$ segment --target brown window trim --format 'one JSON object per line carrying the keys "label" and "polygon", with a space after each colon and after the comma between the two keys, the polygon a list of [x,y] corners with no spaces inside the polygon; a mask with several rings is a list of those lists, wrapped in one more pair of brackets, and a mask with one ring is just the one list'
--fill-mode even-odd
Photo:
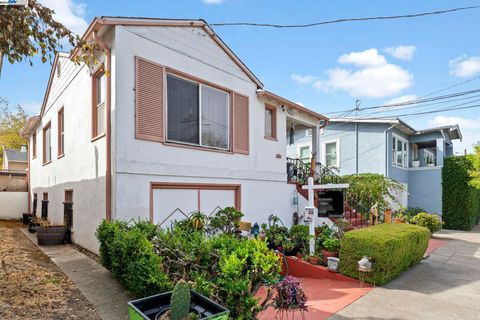
{"label": "brown window trim", "polygon": [[150,222],[153,223],[153,190],[158,189],[184,189],[191,190],[231,190],[235,191],[235,206],[236,210],[241,211],[241,184],[227,184],[205,183],[186,183],[164,182],[150,182]]}
{"label": "brown window trim", "polygon": [[48,192],[43,192],[42,199],[42,201],[48,201]]}
{"label": "brown window trim", "polygon": [[[52,162],[52,159],[49,160],[50,161],[46,161],[46,143],[45,145],[46,138],[45,140],[46,135],[45,134],[47,129],[50,128],[50,148],[52,147],[51,144],[51,121],[50,121],[43,127],[42,132],[42,153],[43,157],[42,161],[43,165],[46,165]],[[50,156],[52,158],[52,155],[51,153]]]}
{"label": "brown window trim", "polygon": [[[64,107],[61,107],[58,112],[57,115],[57,148],[58,152],[57,159],[59,159],[63,157],[65,152],[64,147],[65,147],[65,143],[64,139],[65,135],[65,130],[64,125],[65,127]],[[63,147],[61,143],[61,138],[63,132]],[[63,121],[61,121],[61,117],[63,117]],[[61,125],[62,123],[62,127],[61,129]]]}
{"label": "brown window trim", "polygon": [[164,145],[169,147],[173,147],[191,149],[202,151],[207,151],[220,153],[229,154],[233,154],[233,151],[232,151],[228,149],[223,149],[217,148],[198,145],[176,142],[171,141],[167,141],[162,143]]}
{"label": "brown window trim", "polygon": [[265,104],[265,109],[270,110],[272,113],[272,124],[271,122],[272,135],[270,136],[264,135],[264,138],[269,140],[278,141],[277,136],[277,108],[274,106],[269,104]]}
{"label": "brown window trim", "polygon": [[91,109],[92,113],[92,125],[91,140],[93,141],[97,140],[106,135],[106,133],[98,134],[97,129],[97,106],[96,102],[97,98],[97,79],[100,75],[105,74],[105,69],[103,64],[92,74],[91,78],[92,92],[92,105]]}
{"label": "brown window trim", "polygon": [[106,133],[104,133],[95,137],[91,138],[91,142],[97,141],[98,140],[106,136]]}
{"label": "brown window trim", "polygon": [[[64,192],[64,203],[73,203],[73,189],[65,189]],[[72,197],[71,201],[68,202],[67,199],[67,194],[69,193],[71,192]]]}
{"label": "brown window trim", "polygon": [[36,151],[37,147],[37,135],[35,131],[32,135],[32,147],[33,145],[32,152],[32,159],[35,159],[37,155]]}

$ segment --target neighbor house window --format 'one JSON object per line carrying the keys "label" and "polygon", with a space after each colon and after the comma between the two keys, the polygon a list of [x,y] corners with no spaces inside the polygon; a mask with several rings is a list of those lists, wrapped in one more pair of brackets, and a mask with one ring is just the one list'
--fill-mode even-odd
{"label": "neighbor house window", "polygon": [[44,164],[49,163],[52,159],[51,135],[51,123],[49,123],[44,127],[43,132],[43,162]]}
{"label": "neighbor house window", "polygon": [[64,110],[62,107],[58,113],[58,156],[60,156],[64,155]]}
{"label": "neighbor house window", "polygon": [[310,150],[309,146],[305,146],[307,147],[301,147],[300,150],[300,159],[304,162],[310,162]]}
{"label": "neighbor house window", "polygon": [[312,129],[307,129],[305,132],[305,136],[307,137],[311,137],[312,135]]}
{"label": "neighbor house window", "polygon": [[176,142],[222,149],[229,149],[229,93],[200,83],[194,82],[168,74],[167,77],[167,141]]}
{"label": "neighbor house window", "polygon": [[102,68],[93,75],[93,86],[92,84],[93,92],[92,129],[92,134],[93,138],[101,136],[105,133],[106,129],[106,106],[105,108],[106,100],[106,77]]}
{"label": "neighbor house window", "polygon": [[426,150],[424,150],[424,162],[426,166],[433,166],[435,163],[435,157],[433,152]]}
{"label": "neighbor house window", "polygon": [[276,117],[276,107],[267,104],[266,106],[265,104],[265,138],[272,139],[277,139]]}
{"label": "neighbor house window", "polygon": [[36,132],[34,132],[32,136],[32,158],[36,158],[37,141],[37,139]]}
{"label": "neighbor house window", "polygon": [[339,167],[340,165],[339,143],[339,139],[335,141],[325,142],[323,144],[323,161],[326,167]]}
{"label": "neighbor house window", "polygon": [[407,168],[408,166],[408,154],[407,150],[408,146],[408,142],[405,140],[397,136],[393,136],[393,144],[392,148],[393,152],[393,160],[392,162],[395,166]]}

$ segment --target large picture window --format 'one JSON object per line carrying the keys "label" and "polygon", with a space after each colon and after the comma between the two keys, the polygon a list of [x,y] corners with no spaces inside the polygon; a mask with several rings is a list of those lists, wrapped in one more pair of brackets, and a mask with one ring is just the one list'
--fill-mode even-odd
{"label": "large picture window", "polygon": [[180,78],[169,74],[167,77],[167,140],[174,142],[190,144],[223,149],[229,149],[229,95],[228,93],[209,86]]}
{"label": "large picture window", "polygon": [[407,141],[396,136],[393,136],[392,148],[393,152],[393,157],[392,161],[393,165],[400,167],[407,168],[408,166],[408,153],[407,149],[408,147],[408,143]]}

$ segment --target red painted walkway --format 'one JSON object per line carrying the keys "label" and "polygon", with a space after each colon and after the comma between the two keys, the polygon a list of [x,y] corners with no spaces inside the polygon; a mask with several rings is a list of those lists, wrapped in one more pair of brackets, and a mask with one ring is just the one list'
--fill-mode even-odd
{"label": "red painted walkway", "polygon": [[[294,318],[290,313],[288,319],[292,320],[296,319],[315,320],[320,320],[325,319],[344,308],[372,290],[374,289],[367,285],[361,286],[357,280],[348,278],[341,275],[327,271],[324,267],[317,266],[313,266],[305,262],[296,260],[295,258],[287,257],[290,269],[290,274],[298,278],[308,298],[308,311],[303,319],[299,312],[294,312]],[[425,254],[430,254],[435,250],[445,245],[448,240],[444,240],[431,238]],[[271,320],[280,319],[275,309],[272,307],[259,314],[258,319],[263,320]],[[258,297],[264,296],[266,292],[259,292]]]}

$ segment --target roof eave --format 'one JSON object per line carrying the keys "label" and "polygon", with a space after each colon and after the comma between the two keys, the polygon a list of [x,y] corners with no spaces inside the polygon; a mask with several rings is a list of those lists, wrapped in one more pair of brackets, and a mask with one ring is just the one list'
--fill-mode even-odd
{"label": "roof eave", "polygon": [[268,98],[276,101],[287,106],[300,112],[306,113],[306,114],[319,120],[329,121],[329,118],[314,111],[300,105],[289,100],[279,96],[271,92],[264,90],[258,90],[257,92],[257,96],[262,97]]}
{"label": "roof eave", "polygon": [[36,126],[38,123],[40,119],[40,116],[31,116],[27,121],[24,127],[20,132],[20,133],[23,137],[28,138],[31,134],[33,130]]}

